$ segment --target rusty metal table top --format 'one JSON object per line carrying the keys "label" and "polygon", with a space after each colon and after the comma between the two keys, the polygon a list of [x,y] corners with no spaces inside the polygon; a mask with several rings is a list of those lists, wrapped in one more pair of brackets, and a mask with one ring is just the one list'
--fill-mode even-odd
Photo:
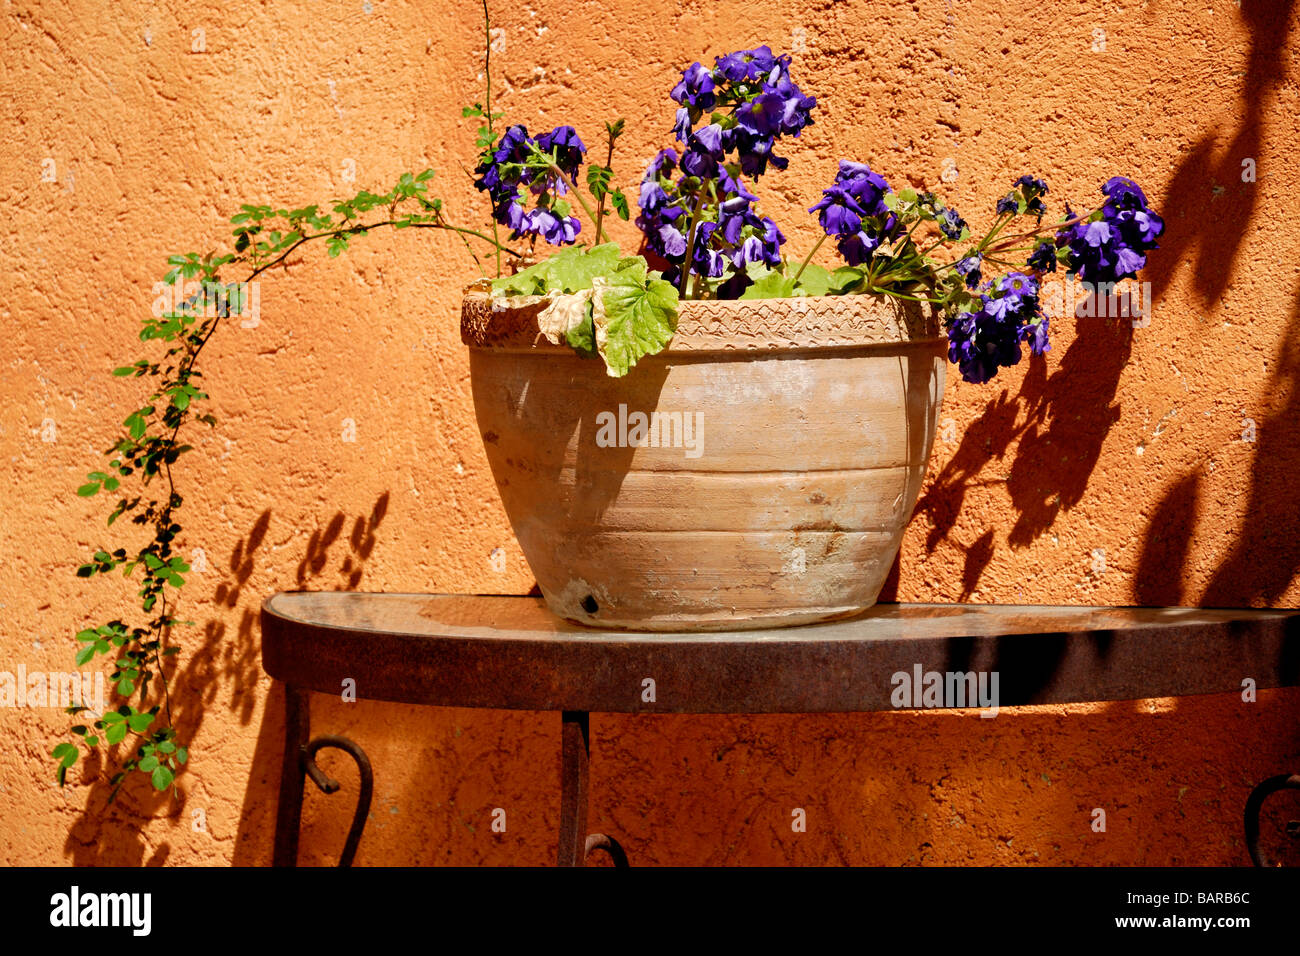
{"label": "rusty metal table top", "polygon": [[895,710],[897,687],[928,674],[997,674],[998,706],[1110,700],[1239,692],[1248,678],[1259,689],[1300,684],[1300,610],[905,604],[884,604],[848,620],[792,628],[704,633],[651,633],[593,629],[566,623],[550,613],[538,597],[283,591],[265,600],[262,611],[264,669],[271,676],[309,690],[337,694],[350,678],[359,698],[445,706],[625,713],[802,713]]}

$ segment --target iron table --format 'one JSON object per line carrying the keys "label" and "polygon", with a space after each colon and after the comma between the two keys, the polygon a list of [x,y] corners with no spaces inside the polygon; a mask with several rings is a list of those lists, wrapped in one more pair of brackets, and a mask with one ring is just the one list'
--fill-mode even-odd
{"label": "iron table", "polygon": [[[589,852],[603,848],[619,866],[628,862],[615,838],[586,832],[589,716],[592,712],[717,714],[860,712],[896,709],[900,675],[960,675],[953,685],[961,693],[961,675],[996,675],[994,706],[1104,701],[1239,692],[1248,677],[1259,689],[1300,685],[1300,610],[887,604],[842,621],[791,628],[703,633],[660,633],[599,630],[566,623],[552,615],[539,597],[281,591],[263,602],[263,669],[286,684],[285,741],[275,840],[275,865],[296,865],[305,776],[328,793],[339,788],[315,763],[315,754],[326,746],[344,750],[356,761],[362,777],[357,807],[340,863],[352,863],[368,814],[374,776],[364,751],[347,737],[310,735],[309,692],[339,694],[345,678],[356,681],[357,698],[440,706],[557,711],[562,713],[560,866],[582,866]],[[1258,806],[1271,793],[1300,783],[1284,775],[1261,784],[1248,807],[1246,828],[1257,864]],[[947,696],[925,707],[981,706],[978,700]]]}

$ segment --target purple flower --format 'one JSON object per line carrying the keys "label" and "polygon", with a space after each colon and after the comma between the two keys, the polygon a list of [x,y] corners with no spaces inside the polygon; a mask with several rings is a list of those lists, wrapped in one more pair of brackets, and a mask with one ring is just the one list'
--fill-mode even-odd
{"label": "purple flower", "polygon": [[670,95],[672,99],[683,106],[688,106],[700,112],[711,110],[716,103],[715,91],[716,87],[714,72],[696,62],[683,72],[682,80],[675,86]]}
{"label": "purple flower", "polygon": [[1051,349],[1048,335],[1049,331],[1049,320],[1047,316],[1043,315],[1033,322],[1024,326],[1021,331],[1021,339],[1028,342],[1032,354],[1041,356]]}
{"label": "purple flower", "polygon": [[1040,240],[1027,260],[1027,265],[1038,272],[1055,271],[1057,267],[1057,259],[1054,244],[1050,239]]}
{"label": "purple flower", "polygon": [[837,246],[844,259],[851,265],[860,265],[868,261],[878,248],[897,234],[898,221],[883,199],[891,190],[885,179],[864,164],[841,161],[834,183],[823,191],[823,197],[809,211],[818,213],[821,226],[826,234],[837,238]]}
{"label": "purple flower", "polygon": [[807,96],[790,80],[787,74],[782,73],[781,77],[770,89],[783,100],[783,108],[781,126],[782,133],[795,136],[800,135],[802,129],[813,123],[811,112],[817,102],[815,97]]}
{"label": "purple flower", "polygon": [[778,169],[785,169],[789,161],[772,153],[775,136],[761,136],[741,126],[735,132],[734,141],[743,173],[756,178],[766,172],[769,163]]}
{"label": "purple flower", "polygon": [[1082,238],[1091,247],[1098,248],[1108,243],[1111,236],[1110,224],[1104,220],[1082,223]]}
{"label": "purple flower", "polygon": [[696,131],[688,142],[688,148],[700,148],[711,155],[720,158],[722,153],[722,128],[716,124],[709,124]]}
{"label": "purple flower", "polygon": [[738,51],[715,59],[717,69],[725,78],[734,82],[754,81],[769,74],[778,64],[769,47],[764,45],[753,50]]}
{"label": "purple flower", "polygon": [[765,92],[748,101],[737,110],[736,116],[740,125],[759,137],[771,137],[781,132],[785,118],[786,100],[776,92]]}
{"label": "purple flower", "polygon": [[668,259],[683,257],[686,252],[687,240],[684,234],[670,223],[662,222],[657,228],[651,246],[658,254]]}
{"label": "purple flower", "polygon": [[706,151],[690,147],[684,154],[681,161],[681,169],[685,174],[703,179],[711,179],[717,176],[719,165],[718,159]]}
{"label": "purple flower", "polygon": [[1145,195],[1139,186],[1132,180],[1125,177],[1116,176],[1107,181],[1101,189],[1118,208],[1137,209],[1145,209],[1149,206]]}
{"label": "purple flower", "polygon": [[641,185],[639,200],[640,207],[647,212],[654,212],[666,205],[669,200],[667,194],[660,183],[655,180],[645,180]]}
{"label": "purple flower", "polygon": [[1017,198],[1013,192],[1004,197],[997,202],[996,208],[996,212],[999,216],[1008,214],[1013,216],[1017,214],[1019,207],[1019,203]]}
{"label": "purple flower", "polygon": [[573,127],[568,125],[558,127],[551,131],[538,137],[537,144],[542,151],[556,156],[556,164],[571,178],[575,176],[585,154],[586,149]]}
{"label": "purple flower", "polygon": [[573,217],[555,215],[551,210],[539,207],[528,214],[526,227],[519,232],[529,232],[542,235],[548,242],[554,245],[573,243],[581,229],[581,222]]}
{"label": "purple flower", "polygon": [[959,240],[967,224],[953,208],[945,208],[938,215],[936,219],[938,227],[943,235],[950,240]]}
{"label": "purple flower", "polygon": [[858,204],[855,198],[845,186],[838,183],[823,191],[823,198],[808,210],[818,213],[819,222],[827,236],[844,236],[853,235],[862,229],[862,218],[868,214]]}
{"label": "purple flower", "polygon": [[[1048,192],[1048,186],[1044,180],[1028,175],[1023,175],[1012,185],[1019,188],[1026,201],[1026,212],[1040,218],[1046,213],[1046,207],[1041,197]],[[1013,193],[1007,198],[1015,198]]]}
{"label": "purple flower", "polygon": [[691,134],[693,126],[689,108],[685,107],[680,107],[676,112],[675,122],[673,128],[674,134],[677,140],[684,143]]}
{"label": "purple flower", "polygon": [[1023,273],[1011,272],[988,284],[988,292],[980,296],[976,308],[959,313],[948,321],[949,359],[958,365],[964,380],[978,384],[992,379],[999,369],[1017,364],[1022,356],[1021,343],[1028,341],[1031,353],[1041,355],[1049,349],[1047,318],[1042,315],[1038,299],[1039,288],[1035,278]]}
{"label": "purple flower", "polygon": [[[681,155],[668,150],[651,163],[642,180],[636,223],[646,236],[647,246],[668,260],[665,279],[680,279],[684,270],[722,281],[710,284],[711,292],[722,297],[739,295],[750,283],[746,266],[756,262],[779,266],[785,237],[771,220],[755,213],[753,205],[758,199],[744,179],[763,175],[770,168],[785,169],[789,161],[773,150],[781,136],[798,136],[811,122],[817,99],[804,95],[789,75],[790,56],[776,56],[768,46],[718,56],[712,69],[696,63],[684,70],[671,95],[677,106],[673,134],[685,146]],[[840,237],[872,250],[896,224],[893,216],[882,216],[881,222],[861,222],[856,232]],[[689,234],[691,209],[701,210],[693,244]],[[715,123],[704,119],[713,110],[724,112]]]}
{"label": "purple flower", "polygon": [[1023,188],[1027,193],[1042,194],[1048,192],[1048,187],[1045,181],[1028,175],[1022,175],[1013,185]]}
{"label": "purple flower", "polygon": [[956,271],[965,278],[965,283],[968,289],[975,289],[981,281],[981,275],[982,253],[976,253],[958,261],[955,267]]}
{"label": "purple flower", "polygon": [[868,215],[880,217],[893,217],[884,200],[884,196],[892,191],[886,180],[879,174],[872,171],[868,165],[841,160],[835,182],[842,185]]}
{"label": "purple flower", "polygon": [[[1163,219],[1149,208],[1145,195],[1137,184],[1125,177],[1114,177],[1101,188],[1107,199],[1101,208],[1085,220],[1059,230],[1055,239],[1056,247],[1069,249],[1067,271],[1085,281],[1097,283],[1112,283],[1134,276],[1146,263],[1146,253],[1157,246],[1157,240],[1164,230]],[[1067,207],[1067,216],[1073,217]]]}
{"label": "purple flower", "polygon": [[[492,203],[493,219],[511,229],[511,238],[516,239],[524,235],[540,235],[554,245],[573,243],[582,226],[576,218],[556,215],[549,206],[552,197],[564,194],[568,190],[562,178],[553,172],[527,168],[526,164],[536,149],[554,157],[554,162],[569,178],[576,178],[585,153],[585,147],[572,126],[561,126],[534,139],[530,138],[524,125],[515,125],[507,129],[490,153],[484,156],[475,170],[475,188],[487,191]],[[527,201],[530,192],[538,197],[536,205],[530,212]]]}
{"label": "purple flower", "polygon": [[663,174],[671,175],[677,167],[680,157],[675,149],[663,149],[651,161],[643,178],[647,178]]}
{"label": "purple flower", "polygon": [[476,167],[476,189],[487,190],[495,205],[511,199],[518,194],[519,184],[528,182],[528,170],[508,170],[503,178],[502,166],[520,164],[527,158],[530,141],[525,127],[517,124],[507,129],[498,142],[493,152]]}

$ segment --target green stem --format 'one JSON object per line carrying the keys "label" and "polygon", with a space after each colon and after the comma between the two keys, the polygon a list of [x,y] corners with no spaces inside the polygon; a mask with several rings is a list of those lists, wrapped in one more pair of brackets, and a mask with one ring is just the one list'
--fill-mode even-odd
{"label": "green stem", "polygon": [[[600,194],[596,218],[595,227],[596,233],[598,238],[602,233],[602,225],[608,191],[607,189]],[[614,138],[612,134],[608,138],[608,146],[607,161],[605,165],[606,170],[612,170],[612,158],[614,147]]]}
{"label": "green stem", "polygon": [[801,264],[792,281],[797,284],[805,269],[821,246],[829,234],[823,233]]}
{"label": "green stem", "polygon": [[941,304],[943,300],[913,296],[893,290],[877,288],[867,288],[867,294],[879,294],[891,296],[912,301],[936,304]]}
{"label": "green stem", "polygon": [[679,283],[679,294],[682,298],[686,298],[686,287],[692,266],[699,221],[699,216],[704,200],[704,194],[702,190],[697,193],[691,213],[687,244],[686,254]]}
{"label": "green stem", "polygon": [[597,216],[582,196],[573,181],[555,162],[551,160],[549,169],[559,176],[595,226],[597,245],[602,241],[609,242],[609,238],[605,234]]}
{"label": "green stem", "polygon": [[[487,126],[490,137],[493,133],[493,123],[491,89],[490,53],[491,49],[490,17],[487,4],[487,0],[483,0],[482,4],[483,8],[485,25],[485,58],[486,104]],[[492,220],[493,239],[496,245],[496,261],[498,278],[502,272],[501,253],[502,249],[499,240],[498,224],[494,216]]]}
{"label": "green stem", "polygon": [[981,242],[977,245],[977,251],[983,252],[998,234],[1000,231],[1015,215],[1007,213],[1001,213],[993,226]]}
{"label": "green stem", "polygon": [[1054,225],[1040,226],[1034,230],[1024,233],[1005,237],[999,246],[992,247],[990,251],[1006,251],[1004,247],[1006,243],[1012,243],[1017,240],[1034,237],[1049,231],[1057,231],[1082,222],[1092,215],[1096,211],[1095,209],[1087,213]]}

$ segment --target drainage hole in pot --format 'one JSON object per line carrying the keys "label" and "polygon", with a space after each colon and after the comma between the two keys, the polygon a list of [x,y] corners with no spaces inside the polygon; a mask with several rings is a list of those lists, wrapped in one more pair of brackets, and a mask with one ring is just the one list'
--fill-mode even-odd
{"label": "drainage hole in pot", "polygon": [[581,601],[581,606],[586,613],[590,615],[594,615],[599,611],[599,607],[593,596],[589,594]]}

